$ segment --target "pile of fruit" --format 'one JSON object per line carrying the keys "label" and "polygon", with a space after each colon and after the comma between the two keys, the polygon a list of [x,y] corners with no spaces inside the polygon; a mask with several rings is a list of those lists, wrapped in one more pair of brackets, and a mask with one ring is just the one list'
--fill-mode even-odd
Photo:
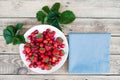
{"label": "pile of fruit", "polygon": [[47,29],[41,33],[37,30],[33,31],[28,37],[28,38],[30,42],[27,42],[25,43],[23,53],[25,54],[26,60],[27,61],[30,63],[29,66],[29,68],[39,68],[43,70],[48,70],[52,69],[52,67],[57,65],[62,59],[62,55],[63,57],[65,53],[63,49],[65,46],[64,42],[63,44],[63,39],[60,37],[55,37],[56,32],[54,31],[49,30],[51,29]]}

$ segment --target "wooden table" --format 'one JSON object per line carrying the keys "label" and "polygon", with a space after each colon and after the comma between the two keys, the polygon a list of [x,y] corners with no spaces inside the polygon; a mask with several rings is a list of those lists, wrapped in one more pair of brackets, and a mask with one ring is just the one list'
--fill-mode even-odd
{"label": "wooden table", "polygon": [[[0,0],[0,80],[120,80],[120,0]],[[3,36],[3,29],[8,25],[12,24],[14,25],[20,22],[24,23],[24,27],[23,32],[35,25],[36,25],[40,24],[38,23],[35,17],[37,11],[43,7],[41,6],[47,5],[51,6],[51,5],[56,2],[61,2],[62,6],[60,11],[68,9],[73,10],[77,17],[75,21],[71,24],[67,25],[62,25],[65,34],[66,36],[68,32],[107,32],[111,33],[111,42],[110,49],[111,53],[110,58],[110,73],[108,74],[98,74],[92,75],[86,74],[88,75],[81,74],[77,75],[73,74],[68,74],[67,69],[68,71],[67,64],[67,60],[63,67],[62,68],[55,72],[51,74],[41,75],[43,74],[38,74],[33,72],[27,68],[26,67],[21,60],[19,53],[18,46],[8,45],[6,45]]]}

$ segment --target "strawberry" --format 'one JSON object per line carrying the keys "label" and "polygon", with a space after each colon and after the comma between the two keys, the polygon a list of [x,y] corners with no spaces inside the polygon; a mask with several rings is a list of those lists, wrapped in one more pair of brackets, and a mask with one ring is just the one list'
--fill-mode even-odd
{"label": "strawberry", "polygon": [[39,51],[41,53],[45,53],[45,48],[40,48]]}
{"label": "strawberry", "polygon": [[63,56],[64,56],[65,53],[64,50],[60,50],[60,54],[58,55]]}
{"label": "strawberry", "polygon": [[29,64],[29,68],[33,68],[33,64]]}
{"label": "strawberry", "polygon": [[55,42],[53,46],[55,47],[53,48],[55,48],[59,47],[58,46],[57,42],[56,44]]}
{"label": "strawberry", "polygon": [[34,34],[38,34],[38,30],[36,30],[35,29]]}
{"label": "strawberry", "polygon": [[46,44],[49,42],[46,40],[44,40],[43,43]]}
{"label": "strawberry", "polygon": [[31,51],[30,47],[26,47],[25,49],[26,53],[30,53]]}
{"label": "strawberry", "polygon": [[58,44],[62,44],[63,43],[63,39],[61,37],[57,37],[56,40],[56,41]]}
{"label": "strawberry", "polygon": [[57,57],[55,56],[52,57],[52,62],[56,62],[57,61]]}
{"label": "strawberry", "polygon": [[65,44],[63,44],[62,43],[61,48],[64,48],[65,46]]}
{"label": "strawberry", "polygon": [[53,31],[52,31],[48,33],[49,38],[53,39],[55,34],[54,33]]}
{"label": "strawberry", "polygon": [[43,41],[43,34],[41,33],[36,36],[36,41],[41,42]]}
{"label": "strawberry", "polygon": [[46,50],[48,51],[52,49],[52,45],[50,44],[46,44],[45,47]]}
{"label": "strawberry", "polygon": [[54,55],[58,55],[59,54],[59,50],[58,49],[54,49],[52,53]]}
{"label": "strawberry", "polygon": [[41,42],[39,46],[42,47],[45,45],[42,43]]}
{"label": "strawberry", "polygon": [[30,47],[30,44],[26,42],[24,46],[24,49],[26,47]]}
{"label": "strawberry", "polygon": [[47,30],[46,28],[46,32],[50,32],[50,31],[49,27]]}
{"label": "strawberry", "polygon": [[50,70],[52,67],[52,65],[50,65],[46,64],[45,67],[46,70]]}
{"label": "strawberry", "polygon": [[49,61],[49,57],[48,56],[44,56],[42,62],[48,63]]}
{"label": "strawberry", "polygon": [[43,71],[45,68],[45,64],[43,63],[41,63],[40,66]]}

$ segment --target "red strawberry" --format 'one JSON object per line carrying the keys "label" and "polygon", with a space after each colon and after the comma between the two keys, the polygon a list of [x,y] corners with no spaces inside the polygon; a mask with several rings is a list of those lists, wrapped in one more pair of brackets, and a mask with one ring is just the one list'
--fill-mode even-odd
{"label": "red strawberry", "polygon": [[39,51],[41,53],[45,53],[45,48],[40,48]]}
{"label": "red strawberry", "polygon": [[30,47],[26,47],[25,49],[26,53],[30,53],[31,51]]}
{"label": "red strawberry", "polygon": [[54,49],[52,53],[54,55],[58,55],[59,54],[59,50],[58,49]]}
{"label": "red strawberry", "polygon": [[33,67],[36,68],[37,66],[37,64],[33,64]]}
{"label": "red strawberry", "polygon": [[64,56],[65,53],[64,50],[60,50],[60,54],[58,55],[63,56]]}
{"label": "red strawberry", "polygon": [[50,31],[49,27],[47,30],[46,28],[46,32],[50,32]]}
{"label": "red strawberry", "polygon": [[63,44],[62,43],[61,48],[64,48],[65,46],[65,44]]}
{"label": "red strawberry", "polygon": [[44,56],[42,62],[48,63],[49,61],[49,57],[48,56]]}
{"label": "red strawberry", "polygon": [[54,33],[53,31],[52,31],[48,33],[48,36],[52,39],[53,39],[55,34]]}
{"label": "red strawberry", "polygon": [[45,67],[46,70],[50,70],[52,67],[52,65],[50,65],[46,64]]}
{"label": "red strawberry", "polygon": [[47,44],[46,46],[45,44],[45,49],[48,51],[52,49],[52,45],[51,44]]}
{"label": "red strawberry", "polygon": [[42,43],[41,42],[39,46],[42,47],[45,45]]}
{"label": "red strawberry", "polygon": [[30,44],[26,42],[24,46],[24,49],[26,47],[30,47]]}
{"label": "red strawberry", "polygon": [[53,46],[55,47],[53,48],[55,48],[59,47],[58,46],[57,42],[56,44],[55,42]]}
{"label": "red strawberry", "polygon": [[61,37],[57,37],[56,40],[57,43],[62,44],[63,40]]}
{"label": "red strawberry", "polygon": [[39,42],[42,42],[43,40],[43,34],[41,33],[36,36],[37,38],[35,39]]}
{"label": "red strawberry", "polygon": [[46,40],[44,40],[43,43],[46,44],[49,42]]}
{"label": "red strawberry", "polygon": [[33,68],[33,64],[31,64],[33,63],[29,64],[29,68]]}
{"label": "red strawberry", "polygon": [[43,63],[42,62],[40,66],[43,71],[45,68],[45,64]]}
{"label": "red strawberry", "polygon": [[37,34],[38,34],[38,30],[35,30],[34,33]]}
{"label": "red strawberry", "polygon": [[57,57],[55,56],[52,57],[52,62],[56,62],[57,61]]}

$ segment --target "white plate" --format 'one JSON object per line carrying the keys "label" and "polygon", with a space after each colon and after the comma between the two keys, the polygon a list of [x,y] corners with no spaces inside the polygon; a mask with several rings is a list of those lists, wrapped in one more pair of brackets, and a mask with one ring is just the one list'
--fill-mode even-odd
{"label": "white plate", "polygon": [[48,25],[39,25],[35,26],[28,30],[24,35],[26,42],[30,42],[29,41],[27,38],[33,31],[38,30],[39,32],[43,32],[44,31],[48,28],[56,32],[55,37],[62,37],[64,41],[63,43],[65,44],[65,48],[62,49],[65,51],[65,55],[63,56],[61,61],[59,62],[60,63],[55,66],[51,68],[53,69],[49,70],[42,70],[39,68],[29,68],[28,65],[29,67],[29,62],[27,62],[24,54],[23,53],[24,47],[23,49],[24,45],[25,44],[20,44],[19,48],[21,59],[22,57],[22,60],[27,67],[31,70],[38,73],[45,74],[53,72],[59,69],[65,62],[68,56],[68,43],[66,38],[63,32],[62,32],[56,28],[52,26]]}

